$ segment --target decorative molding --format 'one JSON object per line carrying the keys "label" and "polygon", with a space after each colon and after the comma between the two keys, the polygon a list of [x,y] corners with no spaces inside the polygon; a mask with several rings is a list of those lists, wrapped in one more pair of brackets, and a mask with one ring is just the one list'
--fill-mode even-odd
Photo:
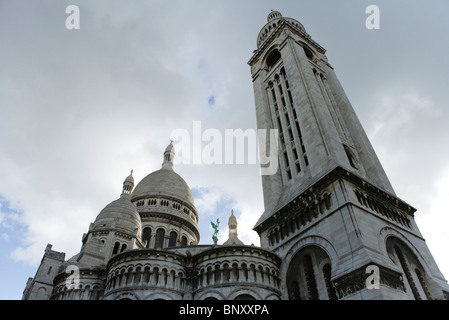
{"label": "decorative molding", "polygon": [[309,184],[308,187],[297,193],[297,195],[286,201],[277,205],[273,210],[264,220],[259,220],[258,224],[253,228],[259,235],[277,223],[279,223],[279,217],[287,217],[286,212],[289,212],[290,207],[299,205],[300,204],[305,206],[313,204],[312,200],[315,200],[317,196],[331,184],[339,179],[345,180],[353,184],[361,190],[370,195],[376,195],[377,198],[381,198],[387,205],[387,203],[413,218],[413,213],[417,210],[400,199],[371,184],[357,174],[353,173],[342,167],[337,165]]}
{"label": "decorative molding", "polygon": [[366,288],[366,280],[369,275],[366,271],[366,268],[370,265],[376,265],[379,269],[380,283],[391,288],[405,292],[406,291],[401,274],[397,272],[379,265],[373,264],[369,264],[364,266],[338,278],[332,281],[336,289],[338,295],[340,299],[354,293],[362,290]]}

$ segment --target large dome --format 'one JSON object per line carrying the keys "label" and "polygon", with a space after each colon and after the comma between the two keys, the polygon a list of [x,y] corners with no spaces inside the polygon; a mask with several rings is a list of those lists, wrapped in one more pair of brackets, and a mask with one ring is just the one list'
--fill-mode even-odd
{"label": "large dome", "polygon": [[131,200],[133,202],[142,198],[146,198],[150,196],[166,196],[180,200],[194,207],[194,201],[192,193],[189,187],[183,178],[171,169],[163,168],[148,175],[139,182],[132,193]]}

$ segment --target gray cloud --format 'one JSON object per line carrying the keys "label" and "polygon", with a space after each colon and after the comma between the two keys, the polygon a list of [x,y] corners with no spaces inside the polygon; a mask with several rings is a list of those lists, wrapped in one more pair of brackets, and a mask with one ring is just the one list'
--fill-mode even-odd
{"label": "gray cloud", "polygon": [[[365,29],[365,1],[197,1],[76,1],[81,10],[81,30],[65,29],[65,7],[73,1],[2,1],[0,8],[1,73],[0,80],[0,194],[21,212],[21,222],[28,227],[21,241],[10,249],[15,260],[36,264],[40,259],[47,242],[53,243],[55,250],[65,251],[69,257],[79,251],[81,236],[104,206],[118,197],[123,179],[134,169],[136,182],[160,167],[164,150],[172,131],[178,128],[190,129],[194,120],[201,120],[204,129],[256,128],[253,93],[248,61],[256,45],[256,38],[271,8],[301,22],[314,39],[328,50],[327,55],[373,143],[398,195],[419,209],[417,216],[437,261],[445,274],[449,275],[449,261],[440,243],[448,243],[447,235],[438,231],[448,223],[429,223],[435,217],[444,219],[433,204],[438,203],[445,185],[441,173],[448,167],[449,151],[444,147],[448,131],[447,59],[449,47],[445,40],[449,30],[445,15],[449,8],[446,1],[433,1],[431,6],[409,1],[375,1],[381,11],[381,30]],[[257,238],[251,227],[263,210],[261,180],[256,166],[246,165],[180,165],[175,168],[192,187],[212,190],[210,201],[228,199],[240,213],[238,234],[249,242]],[[211,95],[215,101],[213,109],[208,105]]]}

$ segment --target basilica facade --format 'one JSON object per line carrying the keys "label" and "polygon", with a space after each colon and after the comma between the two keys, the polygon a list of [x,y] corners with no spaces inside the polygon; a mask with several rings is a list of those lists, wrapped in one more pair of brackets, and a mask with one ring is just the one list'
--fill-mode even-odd
{"label": "basilica facade", "polygon": [[279,167],[276,173],[262,176],[265,210],[254,227],[261,240],[261,246],[246,245],[238,238],[236,217],[231,213],[229,220],[229,239],[222,244],[199,245],[198,215],[190,187],[173,168],[174,148],[171,143],[164,152],[162,168],[147,175],[136,186],[132,173],[124,180],[121,195],[102,210],[82,238],[80,253],[65,261],[65,253],[54,251],[49,244],[34,278],[29,278],[22,299],[86,300],[149,299],[182,300],[284,300],[435,299],[449,299],[449,288],[415,222],[415,209],[397,196],[330,63],[325,54],[326,50],[312,39],[301,23],[272,10],[257,38],[257,47],[249,61],[253,84],[258,129],[276,129],[280,135],[277,144]]}

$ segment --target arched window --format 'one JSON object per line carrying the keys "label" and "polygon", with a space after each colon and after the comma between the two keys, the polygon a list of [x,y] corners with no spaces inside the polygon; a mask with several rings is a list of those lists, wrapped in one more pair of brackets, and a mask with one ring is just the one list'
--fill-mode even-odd
{"label": "arched window", "polygon": [[[338,299],[334,288],[331,281],[331,263],[328,255],[326,251],[319,247],[314,245],[309,245],[297,252],[292,258],[287,270],[287,279],[286,283],[288,292],[288,296],[290,300],[308,300],[331,299]],[[323,268],[318,268],[318,266],[323,266]]]}
{"label": "arched window", "polygon": [[355,158],[353,152],[347,146],[343,145],[346,155],[350,164],[354,169],[358,169],[357,167]]}
{"label": "arched window", "polygon": [[144,228],[142,237],[142,241],[145,247],[145,248],[149,248],[151,236],[151,230],[148,226],[147,228]]}
{"label": "arched window", "polygon": [[187,244],[187,237],[183,236],[182,235],[181,242],[181,246],[186,246]]}
{"label": "arched window", "polygon": [[162,248],[163,246],[164,239],[165,235],[165,230],[161,228],[159,228],[156,232],[155,242],[155,246],[153,246],[157,249],[158,248]]}
{"label": "arched window", "polygon": [[123,244],[120,251],[121,252],[125,251],[127,249],[127,245],[125,244]]}
{"label": "arched window", "polygon": [[174,247],[176,246],[177,234],[175,231],[173,231],[171,232],[170,233],[168,247]]}
{"label": "arched window", "polygon": [[281,59],[281,55],[279,51],[276,49],[269,54],[266,60],[266,64],[269,69],[271,69],[276,63],[277,62]]}
{"label": "arched window", "polygon": [[36,299],[40,300],[44,300],[46,297],[46,288],[42,287],[41,286],[38,290],[36,297]]}
{"label": "arched window", "polygon": [[[432,299],[431,293],[428,289],[428,285],[426,279],[426,274],[424,269],[416,254],[415,254],[405,242],[395,237],[389,237],[386,242],[387,251],[390,258],[393,262],[401,267],[405,278],[404,284],[406,285],[406,292],[412,293],[413,297],[417,300],[426,299]],[[412,274],[415,270],[416,277]],[[419,284],[415,281],[417,277]]]}
{"label": "arched window", "polygon": [[118,242],[117,241],[114,245],[113,251],[112,253],[113,255],[117,254],[120,246],[120,243]]}
{"label": "arched window", "polygon": [[313,60],[313,55],[312,51],[305,47],[303,47],[305,53],[308,59]]}

